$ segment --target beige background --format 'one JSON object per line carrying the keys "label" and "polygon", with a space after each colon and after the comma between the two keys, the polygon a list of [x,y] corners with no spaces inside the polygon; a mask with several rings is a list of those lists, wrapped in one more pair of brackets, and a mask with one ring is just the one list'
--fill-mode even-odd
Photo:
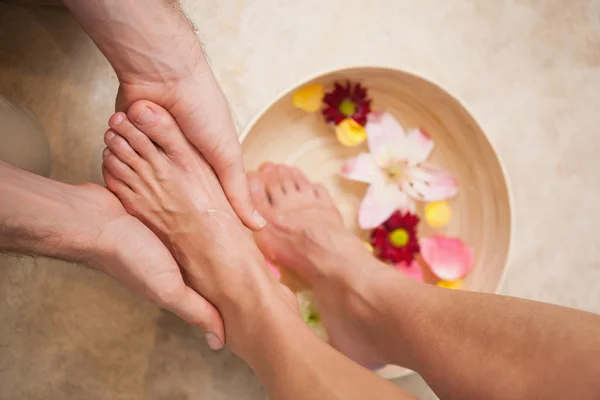
{"label": "beige background", "polygon": [[[282,90],[307,76],[325,69],[362,64],[391,66],[417,73],[437,82],[466,103],[497,149],[506,167],[513,193],[515,224],[512,253],[503,293],[600,312],[600,237],[599,233],[600,155],[600,2],[591,0],[368,0],[251,0],[188,0],[183,2],[191,18],[196,22],[215,71],[231,104],[240,129]],[[210,353],[198,332],[130,294],[118,284],[99,274],[57,261],[5,258],[0,261],[0,399],[265,399],[264,391],[247,366],[228,352]],[[102,135],[111,112],[117,81],[110,67],[72,19],[59,9],[24,9],[0,3],[0,94],[32,110],[47,132],[53,153],[53,178],[72,183],[98,181]],[[423,398],[435,398],[417,376],[397,382]]]}

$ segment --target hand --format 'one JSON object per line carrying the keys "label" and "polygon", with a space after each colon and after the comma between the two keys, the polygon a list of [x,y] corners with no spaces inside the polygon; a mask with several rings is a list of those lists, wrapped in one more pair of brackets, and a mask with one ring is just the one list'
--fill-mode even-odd
{"label": "hand", "polygon": [[224,341],[224,326],[220,315],[213,305],[185,284],[178,265],[160,240],[141,222],[127,213],[117,198],[104,187],[91,184],[85,184],[76,187],[79,199],[87,204],[89,215],[98,218],[92,222],[101,226],[94,254],[87,263],[90,267],[104,272],[120,281],[133,291],[146,297],[161,307],[172,312],[188,322],[201,328],[207,335],[207,340],[210,347],[215,350],[221,348]]}
{"label": "hand", "polygon": [[241,148],[227,102],[207,63],[203,60],[194,71],[166,81],[146,81],[136,78],[129,82],[121,82],[117,98],[116,107],[117,111],[126,111],[131,104],[138,100],[149,100],[165,108],[176,120],[186,137],[200,152],[213,168],[217,175],[229,202],[237,215],[247,227],[253,230],[259,230],[265,225],[265,221],[251,203],[247,179],[244,169]]}

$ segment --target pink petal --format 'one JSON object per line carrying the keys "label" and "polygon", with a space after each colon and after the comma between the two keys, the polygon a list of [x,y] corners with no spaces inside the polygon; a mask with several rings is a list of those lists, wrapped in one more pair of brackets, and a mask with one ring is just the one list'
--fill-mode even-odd
{"label": "pink petal", "polygon": [[414,205],[410,200],[406,194],[401,191],[396,184],[375,183],[370,186],[361,204],[358,217],[359,221],[359,226],[363,229],[372,229],[380,225],[384,222],[397,210],[410,211],[414,211]]}
{"label": "pink petal", "polygon": [[408,178],[402,182],[402,189],[410,196],[416,199],[429,202],[443,200],[452,197],[457,194],[458,185],[456,180],[453,175],[446,171],[430,166],[410,167],[407,172]]}
{"label": "pink petal", "polygon": [[417,261],[414,260],[409,264],[404,263],[404,262],[393,265],[396,269],[412,279],[419,281],[423,281],[423,273],[421,267]]}
{"label": "pink petal", "polygon": [[349,159],[345,161],[342,167],[341,174],[343,177],[351,180],[367,183],[373,183],[385,179],[385,176],[374,161],[370,154],[366,153],[362,153],[357,156]]}
{"label": "pink petal", "polygon": [[451,238],[437,235],[429,238],[422,238],[420,241],[421,255],[433,273],[441,279],[447,281],[453,281],[461,278],[471,271],[474,263],[474,257],[473,250],[467,246],[459,238]]}
{"label": "pink petal", "polygon": [[365,127],[367,134],[367,138],[370,151],[373,156],[377,157],[382,153],[391,150],[397,157],[402,158],[404,152],[406,136],[404,128],[400,124],[391,114],[384,112],[373,112],[368,115],[367,123]]}
{"label": "pink petal", "polygon": [[279,281],[281,278],[281,274],[278,268],[265,257],[265,261],[270,270],[271,270]]}
{"label": "pink petal", "polygon": [[409,165],[416,165],[425,161],[429,156],[434,147],[434,143],[430,136],[426,132],[421,129],[414,129],[408,132],[406,143],[407,147],[406,156]]}

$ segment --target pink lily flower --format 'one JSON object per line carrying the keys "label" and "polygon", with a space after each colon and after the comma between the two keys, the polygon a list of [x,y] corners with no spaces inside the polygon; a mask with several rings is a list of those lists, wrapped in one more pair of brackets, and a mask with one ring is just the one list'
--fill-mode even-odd
{"label": "pink lily flower", "polygon": [[347,160],[342,167],[342,174],[345,178],[371,184],[359,209],[359,226],[364,229],[372,229],[384,222],[397,210],[414,212],[414,200],[430,202],[446,199],[455,195],[457,191],[457,183],[453,176],[446,171],[424,164],[434,147],[434,143],[426,132],[417,128],[407,132],[391,114],[374,112],[369,114],[366,126],[368,144],[370,153],[362,153],[355,157]]}
{"label": "pink lily flower", "polygon": [[424,261],[428,264],[430,269],[436,276],[445,281],[454,281],[463,277],[470,272],[473,267],[474,261],[474,257],[473,250],[462,242],[460,239],[436,235],[428,238],[421,238],[420,242],[421,254]]}

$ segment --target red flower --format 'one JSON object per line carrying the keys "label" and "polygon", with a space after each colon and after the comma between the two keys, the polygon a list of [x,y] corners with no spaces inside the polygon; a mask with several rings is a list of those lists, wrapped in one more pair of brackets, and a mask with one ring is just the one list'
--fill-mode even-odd
{"label": "red flower", "polygon": [[413,260],[415,254],[419,253],[420,249],[417,236],[416,227],[420,220],[419,217],[409,212],[403,213],[396,211],[386,222],[372,231],[370,241],[375,251],[375,255],[383,261],[388,261],[394,264],[405,262],[408,266]]}
{"label": "red flower", "polygon": [[337,125],[347,118],[351,118],[359,124],[365,127],[367,116],[371,110],[371,100],[367,98],[367,90],[357,82],[353,88],[350,81],[347,82],[345,87],[336,82],[333,91],[326,94],[323,99],[324,103],[328,106],[322,112],[325,119],[328,123],[333,123]]}

